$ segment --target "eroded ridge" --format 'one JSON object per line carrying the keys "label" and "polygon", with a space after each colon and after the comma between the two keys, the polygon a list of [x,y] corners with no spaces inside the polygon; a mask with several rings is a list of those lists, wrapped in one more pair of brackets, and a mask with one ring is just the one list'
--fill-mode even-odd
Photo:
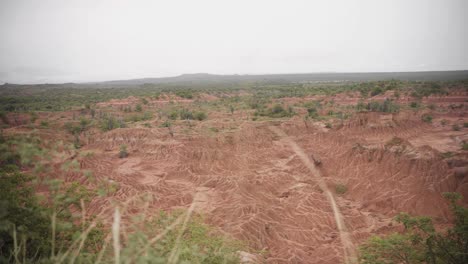
{"label": "eroded ridge", "polygon": [[322,178],[320,172],[315,165],[301,147],[282,130],[276,126],[269,126],[269,129],[284,140],[292,149],[310,171],[315,180],[320,188],[323,192],[332,208],[334,217],[338,231],[339,231],[341,242],[343,247],[344,261],[346,263],[357,263],[357,255],[355,249],[354,243],[352,241],[350,234],[347,230],[343,217],[333,195]]}

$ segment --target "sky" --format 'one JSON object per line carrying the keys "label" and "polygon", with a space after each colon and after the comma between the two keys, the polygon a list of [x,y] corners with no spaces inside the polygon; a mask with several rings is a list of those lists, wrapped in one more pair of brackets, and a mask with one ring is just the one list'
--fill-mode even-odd
{"label": "sky", "polygon": [[429,71],[436,70],[468,70],[468,0],[463,0],[289,0],[284,1],[266,0],[234,0],[230,1],[216,0],[168,0],[164,1],[152,0],[54,0],[0,0],[0,83],[50,83],[95,81],[172,76],[188,73],[237,74],[255,74],[333,72]]}

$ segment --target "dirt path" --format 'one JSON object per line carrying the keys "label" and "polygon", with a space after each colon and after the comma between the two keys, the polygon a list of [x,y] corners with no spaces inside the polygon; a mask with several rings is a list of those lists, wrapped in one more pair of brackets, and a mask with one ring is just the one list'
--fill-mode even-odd
{"label": "dirt path", "polygon": [[344,262],[348,264],[357,263],[357,256],[354,245],[351,238],[350,234],[347,230],[341,213],[339,208],[337,205],[334,197],[321,176],[320,172],[313,163],[308,156],[298,144],[294,141],[282,130],[278,127],[274,126],[269,126],[269,129],[284,140],[293,150],[306,166],[309,169],[320,188],[324,193],[331,206],[333,211],[336,224],[339,231],[344,253]]}

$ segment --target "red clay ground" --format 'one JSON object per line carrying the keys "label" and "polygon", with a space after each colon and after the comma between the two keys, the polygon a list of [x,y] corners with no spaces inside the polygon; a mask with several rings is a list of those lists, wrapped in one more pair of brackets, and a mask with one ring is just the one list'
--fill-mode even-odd
{"label": "red clay ground", "polygon": [[[79,151],[90,155],[77,155],[81,170],[90,170],[99,183],[116,184],[120,187],[111,197],[122,201],[146,192],[156,196],[151,208],[168,210],[190,207],[196,195],[194,210],[204,215],[207,222],[236,238],[247,242],[258,259],[270,263],[353,263],[356,257],[356,247],[372,234],[384,234],[397,229],[390,219],[400,211],[433,216],[439,225],[450,221],[447,204],[441,196],[441,192],[456,191],[468,199],[468,177],[466,172],[468,152],[460,150],[461,141],[468,140],[468,128],[463,128],[463,123],[468,121],[465,115],[466,94],[451,97],[429,98],[430,102],[443,106],[453,103],[464,104],[462,109],[444,111],[434,114],[432,125],[421,121],[421,111],[405,110],[397,114],[359,113],[340,124],[335,121],[332,129],[324,128],[323,122],[304,121],[300,116],[278,121],[251,121],[251,113],[239,111],[233,116],[227,113],[210,113],[208,121],[192,122],[190,128],[182,121],[171,129],[158,127],[146,128],[137,123],[134,127],[117,129],[104,133],[94,130],[81,139],[87,144]],[[66,175],[68,180],[77,180],[92,187],[97,185],[80,173],[70,172]],[[97,199],[91,204],[90,213],[99,212],[110,203],[108,199]],[[130,99],[103,103],[102,107],[136,103]],[[128,145],[129,157],[122,159],[118,158],[119,147],[123,144]],[[347,191],[340,195],[335,192],[336,185],[344,185]],[[348,103],[354,99],[335,97],[335,103]],[[322,164],[316,167],[309,155],[320,157]],[[24,127],[8,128],[6,133],[20,133]],[[170,101],[149,102],[155,108]],[[461,124],[461,131],[451,130],[454,123]],[[148,122],[157,125],[162,121],[155,119]],[[68,156],[57,162],[57,169]],[[452,157],[440,155],[452,151]],[[57,114],[48,118],[61,120]],[[44,130],[42,137],[51,137]],[[441,120],[448,121],[442,126]]]}

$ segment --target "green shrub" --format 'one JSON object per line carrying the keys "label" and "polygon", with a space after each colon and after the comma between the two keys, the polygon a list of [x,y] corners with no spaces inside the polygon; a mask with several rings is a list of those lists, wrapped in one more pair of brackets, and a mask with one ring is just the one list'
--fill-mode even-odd
{"label": "green shrub", "polygon": [[47,215],[46,209],[41,207],[36,200],[34,190],[31,186],[31,182],[33,178],[22,173],[14,166],[10,165],[0,167],[0,201],[1,207],[0,220],[0,242],[1,248],[0,263],[14,263],[7,260],[12,260],[18,247],[16,245],[20,244],[27,245],[27,251],[24,252],[25,258],[30,260],[42,258],[48,256],[51,251],[50,238],[50,219]]}
{"label": "green shrub", "polygon": [[124,158],[128,157],[127,146],[125,145],[121,145],[120,147],[119,154],[119,158]]}
{"label": "green shrub", "polygon": [[188,99],[192,99],[193,98],[193,94],[192,91],[188,90],[180,90],[175,92],[176,95],[182,98]]}
{"label": "green shrub", "polygon": [[36,112],[32,112],[31,114],[30,112],[30,121],[31,123],[35,123],[35,122],[38,118],[38,114]]}
{"label": "green shrub", "polygon": [[359,100],[356,106],[357,111],[362,111],[367,109],[367,107],[363,100],[361,100],[363,99]]}
{"label": "green shrub", "polygon": [[91,120],[87,119],[83,117],[81,118],[80,119],[80,127],[81,131],[85,131],[89,126],[91,124]]}
{"label": "green shrub", "polygon": [[442,153],[441,154],[442,158],[450,158],[454,156],[454,153],[452,152],[444,152]]}
{"label": "green shrub", "polygon": [[316,118],[318,117],[318,113],[316,108],[315,107],[311,107],[307,109],[308,115],[309,117]]}
{"label": "green shrub", "polygon": [[135,111],[138,112],[142,112],[143,108],[142,108],[141,104],[137,104],[135,108]]}
{"label": "green shrub", "polygon": [[40,123],[40,126],[43,128],[47,128],[49,125],[48,121],[44,120],[43,119]]}
{"label": "green shrub", "polygon": [[430,123],[431,123],[433,118],[432,115],[428,114],[424,114],[421,118],[423,122]]}
{"label": "green shrub", "polygon": [[121,120],[117,120],[114,116],[105,116],[101,121],[100,126],[103,131],[109,131],[118,128],[123,128],[125,127],[125,123]]}
{"label": "green shrub", "polygon": [[382,93],[383,91],[380,87],[376,87],[371,91],[371,95],[372,97]]}
{"label": "green shrub", "polygon": [[339,195],[342,195],[346,193],[347,192],[347,188],[346,185],[342,184],[336,184],[335,189],[335,193]]}
{"label": "green shrub", "polygon": [[9,124],[9,120],[6,113],[2,111],[0,113],[0,120],[5,124]]}
{"label": "green shrub", "polygon": [[464,128],[468,128],[468,122],[465,122],[463,125]]}
{"label": "green shrub", "polygon": [[468,142],[464,141],[462,143],[462,150],[467,151],[468,151]]}
{"label": "green shrub", "polygon": [[391,100],[387,98],[384,102],[372,101],[368,103],[366,107],[368,111],[375,112],[381,112],[394,113],[399,111],[399,105],[395,103]]}
{"label": "green shrub", "polygon": [[176,120],[178,118],[179,114],[177,111],[173,111],[169,114],[168,118],[169,116],[169,119],[174,120]]}
{"label": "green shrub", "polygon": [[413,108],[419,108],[419,103],[414,101],[410,103],[410,107]]}
{"label": "green shrub", "polygon": [[458,124],[454,124],[452,127],[452,130],[455,131],[460,131],[461,129],[459,125]]}
{"label": "green shrub", "polygon": [[161,125],[161,127],[171,127],[172,124],[171,123],[169,120],[164,121]]}
{"label": "green shrub", "polygon": [[196,120],[202,121],[206,119],[207,119],[207,114],[204,112],[196,112],[194,116]]}
{"label": "green shrub", "polygon": [[179,114],[180,115],[180,119],[183,120],[192,120],[194,119],[193,114],[192,112],[187,109],[182,109]]}
{"label": "green shrub", "polygon": [[255,113],[253,114],[260,116],[266,116],[274,118],[290,117],[290,116],[294,115],[292,108],[288,108],[288,110],[285,110],[281,105],[277,104],[272,107],[268,109],[257,109]]}

